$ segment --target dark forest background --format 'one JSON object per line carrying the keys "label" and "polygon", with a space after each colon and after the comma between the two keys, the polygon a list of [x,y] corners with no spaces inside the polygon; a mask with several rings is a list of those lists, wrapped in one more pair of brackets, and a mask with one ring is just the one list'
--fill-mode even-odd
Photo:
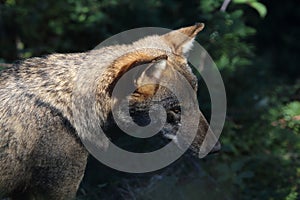
{"label": "dark forest background", "polygon": [[[45,0],[0,0],[0,64],[3,69],[16,60],[58,52],[64,53],[88,51],[110,36],[129,29],[140,27],[161,27],[173,29],[201,22],[206,24],[205,30],[199,34],[197,39],[213,58],[223,77],[227,93],[228,103],[228,111],[224,130],[220,139],[223,146],[221,153],[200,160],[186,155],[168,167],[155,172],[144,174],[129,174],[115,171],[90,158],[85,177],[78,192],[78,199],[172,199],[176,200],[221,199],[237,199],[300,200],[300,75],[299,61],[300,45],[300,5],[296,0],[282,1],[233,0],[223,9],[224,0],[194,0],[190,1],[168,0],[150,0],[146,1],[134,0],[59,0],[55,1]],[[202,105],[205,113],[209,112],[208,106]]]}

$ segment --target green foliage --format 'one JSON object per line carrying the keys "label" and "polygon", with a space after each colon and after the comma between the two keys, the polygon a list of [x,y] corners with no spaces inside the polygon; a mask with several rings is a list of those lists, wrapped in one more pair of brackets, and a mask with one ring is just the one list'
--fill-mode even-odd
{"label": "green foliage", "polygon": [[[278,115],[282,117],[278,122],[277,124],[281,125],[283,127],[288,128],[294,131],[296,132],[294,133],[300,133],[300,102],[296,101],[292,102],[291,102],[286,105],[282,106],[279,110],[277,110],[277,116]],[[276,113],[276,111],[273,111],[273,113]],[[278,113],[282,113],[280,114],[278,114]]]}
{"label": "green foliage", "polygon": [[256,0],[233,0],[234,3],[241,4],[247,4],[256,10],[263,19],[265,17],[267,13],[267,9],[265,5],[261,3]]}
{"label": "green foliage", "polygon": [[293,188],[289,195],[284,199],[287,200],[297,200],[299,197],[298,191],[297,193],[295,188]]}
{"label": "green foliage", "polygon": [[[205,199],[266,199],[273,200],[278,199],[295,200],[300,198],[300,109],[299,58],[299,36],[300,30],[298,25],[300,8],[295,0],[284,2],[279,1],[231,0],[224,12],[220,10],[225,0],[182,1],[176,0],[151,0],[147,1],[133,0],[68,0],[64,1],[34,0],[7,0],[0,2],[0,63],[55,52],[75,52],[89,50],[109,36],[131,28],[153,26],[175,28],[200,22],[205,22],[206,26],[197,39],[211,55],[222,74],[226,86],[228,102],[228,114],[221,138],[222,146],[222,153],[199,160],[188,158],[181,159],[176,165],[148,175],[126,175],[92,162],[88,168],[86,178],[80,188],[78,195],[80,199],[198,199],[199,195]],[[209,95],[200,93],[206,90],[205,85],[200,84],[199,91],[205,113],[209,113]]]}
{"label": "green foliage", "polygon": [[247,25],[243,19],[244,17],[244,11],[240,9],[234,9],[227,12],[223,12],[217,11],[221,6],[223,1],[217,1],[210,0],[206,1],[200,1],[200,8],[204,18],[208,25],[205,31],[205,35],[201,37],[203,41],[202,42],[215,61],[219,69],[228,71],[228,73],[233,73],[231,72],[240,67],[247,66],[251,64],[251,58],[253,58],[253,47],[251,44],[244,42],[245,38],[255,34],[255,29]]}

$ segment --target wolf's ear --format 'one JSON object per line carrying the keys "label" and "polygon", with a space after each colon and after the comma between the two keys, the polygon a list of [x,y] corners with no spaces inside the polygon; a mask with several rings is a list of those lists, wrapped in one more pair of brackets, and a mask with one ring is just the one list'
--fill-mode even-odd
{"label": "wolf's ear", "polygon": [[[127,53],[115,60],[111,67],[109,68],[108,77],[112,81],[107,89],[111,95],[116,84],[121,77],[127,72],[131,69],[135,67],[139,67],[141,65],[149,65],[142,73],[140,73],[139,77],[134,77],[134,83],[137,88],[146,81],[159,79],[162,73],[162,71],[165,67],[167,58],[166,52],[161,50],[155,49],[150,49],[144,48],[146,49],[141,49],[131,52]],[[149,86],[149,87],[145,86],[143,92],[148,93],[154,93],[153,88]]]}
{"label": "wolf's ear", "polygon": [[186,27],[176,30],[170,32],[162,36],[165,40],[171,47],[174,53],[180,55],[188,53],[191,49],[193,45],[194,40],[197,34],[204,28],[204,24],[202,23],[198,23],[193,26]]}
{"label": "wolf's ear", "polygon": [[155,83],[159,83],[163,76],[165,77],[169,75],[167,73],[169,69],[170,68],[167,68],[167,59],[163,59],[149,64],[143,72],[136,77],[135,81],[135,85],[137,89],[137,92],[143,95],[144,96],[153,96],[157,90],[158,88],[158,84],[152,84]]}

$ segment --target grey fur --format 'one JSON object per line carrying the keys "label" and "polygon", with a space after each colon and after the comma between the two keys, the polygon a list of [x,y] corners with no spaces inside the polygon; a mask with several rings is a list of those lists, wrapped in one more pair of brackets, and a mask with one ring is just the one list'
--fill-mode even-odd
{"label": "grey fur", "polygon": [[[115,122],[110,117],[110,104],[115,101],[111,98],[110,89],[119,75],[122,66],[114,66],[118,59],[128,52],[142,51],[146,54],[150,54],[153,58],[168,59],[169,70],[175,68],[187,78],[196,91],[197,81],[187,64],[183,55],[174,55],[181,53],[176,45],[170,36],[151,36],[129,45],[115,46],[108,47],[84,53],[64,54],[54,54],[39,58],[31,58],[20,62],[1,72],[0,79],[0,197],[10,197],[14,199],[51,199],[60,200],[74,199],[79,185],[83,176],[88,156],[88,152],[82,144],[80,138],[95,142],[104,149],[107,145],[105,141],[94,141],[93,133],[98,127],[106,129]],[[171,93],[162,88],[158,88],[154,96],[144,96],[140,93],[131,95],[132,118],[139,117],[141,121],[146,120],[148,114],[139,116],[139,114],[145,112],[154,99],[162,102],[168,113],[168,117],[173,119],[163,129],[164,134],[174,134],[180,124],[180,113],[175,113],[174,108],[178,106]],[[198,134],[191,148],[197,151],[202,142],[209,125],[201,114]],[[86,108],[88,101],[85,94],[89,92],[93,92],[95,99],[95,115],[89,115]],[[74,86],[81,88],[77,81],[81,77],[90,82],[89,88],[84,88],[78,93],[74,93]],[[199,25],[182,29],[184,33],[193,38],[200,30]],[[94,77],[86,77],[77,73],[89,70],[88,65],[97,72]],[[79,114],[82,120],[77,120],[73,118],[74,113]],[[74,107],[74,98],[76,103],[80,107]],[[198,123],[191,119],[190,124]],[[193,29],[191,33],[186,29]]]}

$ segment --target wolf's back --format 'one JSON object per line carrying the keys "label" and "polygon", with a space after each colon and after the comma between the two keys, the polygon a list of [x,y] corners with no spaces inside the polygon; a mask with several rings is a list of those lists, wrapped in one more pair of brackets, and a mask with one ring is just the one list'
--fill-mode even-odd
{"label": "wolf's back", "polygon": [[[54,191],[47,194],[50,199],[73,198],[74,194],[83,175],[86,162],[87,154],[76,134],[68,118],[71,116],[70,105],[72,89],[72,79],[75,73],[75,66],[67,65],[66,60],[67,55],[58,55],[49,56],[44,58],[32,58],[16,64],[12,67],[1,72],[0,77],[0,197],[8,195],[11,196],[28,191],[28,196],[33,194],[38,197],[42,191]],[[71,59],[68,64],[73,64]],[[69,185],[67,189],[65,185]]]}

